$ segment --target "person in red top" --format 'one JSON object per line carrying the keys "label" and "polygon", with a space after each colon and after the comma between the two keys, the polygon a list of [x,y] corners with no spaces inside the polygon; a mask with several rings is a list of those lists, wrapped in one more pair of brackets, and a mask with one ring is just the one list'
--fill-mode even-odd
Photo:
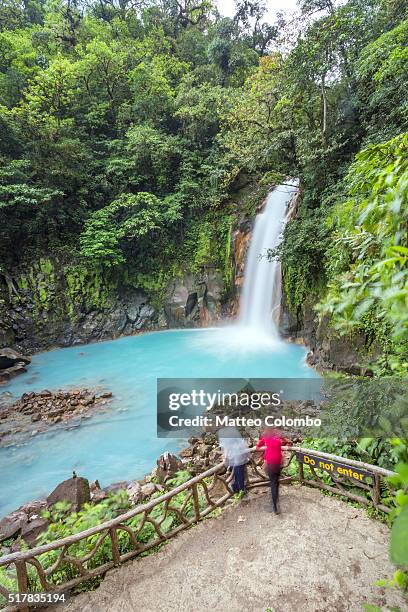
{"label": "person in red top", "polygon": [[278,430],[271,427],[267,427],[258,442],[256,447],[257,449],[265,447],[264,456],[265,465],[269,478],[271,487],[272,503],[273,510],[275,514],[279,514],[279,508],[278,504],[279,498],[279,481],[282,463],[283,459],[282,446],[291,443]]}

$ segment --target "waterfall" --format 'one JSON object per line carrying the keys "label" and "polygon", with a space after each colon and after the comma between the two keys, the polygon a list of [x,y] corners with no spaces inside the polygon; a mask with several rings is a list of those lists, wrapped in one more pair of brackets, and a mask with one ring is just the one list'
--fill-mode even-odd
{"label": "waterfall", "polygon": [[290,180],[291,185],[279,185],[269,194],[263,211],[257,215],[245,267],[243,290],[240,305],[239,324],[260,334],[265,334],[278,338],[278,329],[281,299],[281,269],[280,262],[275,260],[269,261],[267,256],[268,250],[276,248],[280,243],[284,227],[288,218],[288,210],[290,201],[298,188],[298,181]]}

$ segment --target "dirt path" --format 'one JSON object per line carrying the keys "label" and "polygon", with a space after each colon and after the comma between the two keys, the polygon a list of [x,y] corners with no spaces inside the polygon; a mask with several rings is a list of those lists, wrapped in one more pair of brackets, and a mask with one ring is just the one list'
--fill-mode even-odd
{"label": "dirt path", "polygon": [[363,510],[356,509],[335,498],[321,495],[319,491],[302,487],[282,487],[282,515],[268,514],[269,496],[266,491],[251,494],[251,499],[232,505],[219,518],[206,521],[179,535],[156,554],[136,560],[108,573],[98,590],[74,597],[60,609],[64,612],[200,612],[212,610],[219,612],[263,612],[269,607],[275,612],[327,612],[362,611],[362,603],[367,602],[386,607],[399,605],[402,610],[407,609],[396,592],[374,586],[375,580],[392,576],[392,568],[388,561],[389,532],[387,526],[368,518]]}

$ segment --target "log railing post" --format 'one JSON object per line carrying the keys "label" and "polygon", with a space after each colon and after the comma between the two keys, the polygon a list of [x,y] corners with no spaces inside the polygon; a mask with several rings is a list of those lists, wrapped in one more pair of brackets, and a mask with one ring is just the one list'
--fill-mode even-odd
{"label": "log railing post", "polygon": [[[20,595],[28,592],[28,579],[26,562],[23,560],[15,562],[17,576],[18,590]],[[19,612],[28,612],[29,610],[28,606],[19,607]]]}
{"label": "log railing post", "polygon": [[304,481],[304,467],[302,462],[300,461],[298,461],[298,473],[299,481],[302,482]]}
{"label": "log railing post", "polygon": [[373,504],[376,508],[379,505],[380,501],[381,494],[380,481],[380,475],[378,474],[374,474],[373,483],[372,494],[373,492]]}
{"label": "log railing post", "polygon": [[120,565],[120,554],[118,542],[117,532],[115,527],[111,527],[109,531],[112,547],[112,556],[115,567],[116,566]]}
{"label": "log railing post", "polygon": [[194,507],[195,515],[195,520],[197,523],[200,519],[200,513],[199,500],[197,484],[196,483],[192,485],[192,491]]}

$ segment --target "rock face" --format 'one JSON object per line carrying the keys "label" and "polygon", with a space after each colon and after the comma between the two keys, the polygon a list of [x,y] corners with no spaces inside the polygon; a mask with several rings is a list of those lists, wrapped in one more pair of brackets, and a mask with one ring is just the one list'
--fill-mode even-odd
{"label": "rock face", "polygon": [[0,350],[0,370],[5,369],[11,367],[20,363],[27,365],[31,362],[31,358],[24,356],[10,348],[4,348]]}
{"label": "rock face", "polygon": [[31,548],[35,546],[37,542],[37,538],[42,532],[47,530],[49,523],[46,519],[39,517],[35,519],[24,525],[21,531],[21,536],[25,541],[27,545]]}
{"label": "rock face", "polygon": [[147,483],[141,487],[141,499],[145,499],[157,491],[156,486],[154,483]]}
{"label": "rock face", "polygon": [[367,345],[366,339],[362,333],[354,333],[347,336],[341,336],[331,327],[327,318],[319,321],[311,303],[306,304],[295,314],[290,311],[284,298],[281,316],[280,327],[282,335],[287,339],[306,346],[310,349],[307,359],[308,364],[322,371],[332,370],[352,375],[371,375],[369,363],[377,358],[381,353],[380,347],[376,345]]}
{"label": "rock face", "polygon": [[186,274],[183,278],[174,280],[170,283],[164,303],[164,314],[167,326],[171,328],[180,327],[203,326],[208,325],[221,317],[221,312],[222,308],[221,301],[223,286],[222,278],[220,273],[211,268],[208,268],[198,275]]}
{"label": "rock face", "polygon": [[245,264],[253,229],[254,219],[244,219],[239,225],[232,238],[233,246],[232,250],[233,254],[234,293],[233,298],[231,303],[230,314],[235,317],[238,313],[239,305],[239,301],[244,281]]}
{"label": "rock face", "polygon": [[132,504],[136,505],[140,502],[142,501],[143,497],[142,486],[137,482],[135,482],[130,484],[127,488],[127,492],[129,496],[129,498]]}
{"label": "rock face", "polygon": [[83,505],[83,504],[90,501],[90,489],[89,482],[86,478],[78,477],[73,477],[59,484],[47,498],[47,505],[51,506],[59,502],[66,501],[70,503],[73,511],[78,512]]}
{"label": "rock face", "polygon": [[[209,324],[220,316],[223,287],[222,275],[210,267],[197,274],[187,274],[170,282],[160,303],[153,306],[146,292],[137,287],[137,280],[133,279],[129,271],[123,270],[115,275],[101,270],[85,268],[73,263],[62,263],[54,259],[41,259],[30,267],[0,273],[0,303],[5,304],[0,313],[0,346],[10,346],[21,351],[35,352],[57,346],[67,346],[134,334],[142,330],[166,327],[189,327]],[[26,367],[22,363],[18,368]]]}
{"label": "rock face", "polygon": [[0,542],[8,539],[13,538],[20,534],[23,527],[28,522],[28,518],[26,513],[21,511],[16,511],[2,519],[0,522]]}
{"label": "rock face", "polygon": [[380,356],[381,352],[381,348],[376,344],[368,346],[364,334],[360,333],[354,333],[349,336],[340,336],[328,325],[328,321],[325,319],[316,323],[316,329],[315,334],[309,334],[310,340],[309,345],[311,349],[307,360],[309,364],[321,370],[331,369],[348,374],[361,376],[372,375],[372,371],[369,364]]}
{"label": "rock face", "polygon": [[121,481],[110,484],[103,489],[107,494],[111,493],[115,494],[119,491],[127,490],[129,483],[126,481]]}
{"label": "rock face", "polygon": [[90,270],[79,273],[75,268],[65,267],[55,261],[45,260],[32,267],[27,274],[16,270],[12,277],[0,274],[0,299],[6,304],[0,315],[0,345],[7,343],[20,350],[31,352],[36,352],[54,346],[67,346],[133,334],[142,329],[154,327],[157,322],[157,314],[143,291],[104,277],[101,273]]}

